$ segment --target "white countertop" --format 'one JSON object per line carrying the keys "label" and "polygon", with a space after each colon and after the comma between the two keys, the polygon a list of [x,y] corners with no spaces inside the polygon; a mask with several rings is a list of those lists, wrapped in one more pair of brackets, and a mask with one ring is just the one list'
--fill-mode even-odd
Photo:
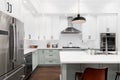
{"label": "white countertop", "polygon": [[[92,55],[87,51],[63,51],[61,49],[60,53],[60,59],[62,64],[66,64],[77,63],[120,63],[120,54],[118,55]],[[60,49],[62,48],[29,48],[24,50],[24,54],[26,54],[30,52],[33,52],[39,49]]]}
{"label": "white countertop", "polygon": [[85,51],[60,51],[60,59],[62,64],[70,64],[73,63],[71,64],[78,63],[120,63],[120,55],[92,55]]}
{"label": "white countertop", "polygon": [[37,50],[42,50],[40,49],[45,50],[43,49],[47,50],[46,49],[52,50],[52,49],[56,50],[54,49],[58,50],[59,49],[59,50],[63,48],[27,48],[28,49],[24,49],[24,54],[25,54],[36,51]]}
{"label": "white countertop", "polygon": [[24,50],[24,54],[25,54],[36,51],[37,50],[39,49],[37,48],[29,48]]}

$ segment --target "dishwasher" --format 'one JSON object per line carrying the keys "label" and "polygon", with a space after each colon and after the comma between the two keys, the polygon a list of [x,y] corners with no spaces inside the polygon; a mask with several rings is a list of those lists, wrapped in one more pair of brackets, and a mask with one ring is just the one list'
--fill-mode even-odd
{"label": "dishwasher", "polygon": [[25,74],[26,78],[28,78],[32,72],[32,52],[29,53],[24,55],[25,63]]}

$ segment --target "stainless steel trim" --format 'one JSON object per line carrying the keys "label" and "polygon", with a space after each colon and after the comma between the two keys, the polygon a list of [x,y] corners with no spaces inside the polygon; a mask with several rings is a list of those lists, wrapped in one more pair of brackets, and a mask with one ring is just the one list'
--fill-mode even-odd
{"label": "stainless steel trim", "polygon": [[17,56],[19,56],[19,46],[18,48],[19,44],[19,41],[18,43],[19,37],[19,32],[18,28],[16,24],[16,19],[14,25],[15,25],[15,29],[16,33],[15,32],[16,36],[16,42],[15,40],[16,44],[16,59],[17,61]]}
{"label": "stainless steel trim", "polygon": [[21,79],[19,80],[24,80],[25,76],[26,75],[21,75]]}
{"label": "stainless steel trim", "polygon": [[24,63],[26,63],[26,59],[24,57]]}
{"label": "stainless steel trim", "polygon": [[80,33],[82,32],[78,30],[73,27],[67,27],[66,29],[61,32],[61,33],[66,34],[64,33],[69,34],[72,33],[70,34],[76,33]]}
{"label": "stainless steel trim", "polygon": [[22,67],[13,72],[8,76],[5,76],[7,77],[2,80],[5,80],[9,78],[15,74],[23,68],[25,67],[23,65]]}

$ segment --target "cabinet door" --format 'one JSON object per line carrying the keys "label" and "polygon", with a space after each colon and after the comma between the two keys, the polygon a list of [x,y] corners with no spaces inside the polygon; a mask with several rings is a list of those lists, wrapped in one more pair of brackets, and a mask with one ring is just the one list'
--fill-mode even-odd
{"label": "cabinet door", "polygon": [[99,64],[80,64],[80,71],[82,72],[88,67],[99,68]]}
{"label": "cabinet door", "polygon": [[44,57],[45,55],[45,64],[60,64],[59,51],[57,50],[45,50]]}
{"label": "cabinet door", "polygon": [[108,15],[107,18],[107,24],[106,29],[107,31],[112,33],[116,33],[117,29],[116,31],[117,27],[117,15],[115,14],[110,14],[112,15]]}
{"label": "cabinet door", "polygon": [[36,51],[32,53],[32,62],[33,60],[32,65],[33,71],[38,65],[38,51]]}
{"label": "cabinet door", "polygon": [[57,50],[44,50],[45,54],[58,54],[59,51]]}
{"label": "cabinet door", "polygon": [[98,15],[97,21],[98,19],[97,23],[98,22],[99,29],[99,33],[105,33],[106,31],[106,26],[107,26],[106,22],[107,18],[106,20],[106,15]]}
{"label": "cabinet door", "polygon": [[51,19],[52,19],[51,24],[51,38],[54,40],[59,40],[60,32],[61,32],[60,27],[60,17],[58,16],[52,16]]}
{"label": "cabinet door", "polygon": [[39,50],[38,55],[38,64],[40,65],[44,64],[45,59],[44,56],[44,50]]}
{"label": "cabinet door", "polygon": [[21,11],[21,7],[20,3],[21,5],[21,0],[5,0],[5,12],[10,15],[19,19],[20,19],[21,15],[20,13]]}
{"label": "cabinet door", "polygon": [[24,20],[22,21],[24,21],[25,35],[25,39],[32,39],[33,41],[35,33],[36,32],[34,26],[34,22],[35,20],[33,16],[29,13],[25,13],[24,16]]}
{"label": "cabinet door", "polygon": [[82,32],[84,41],[85,40],[95,40],[96,39],[97,27],[97,22],[96,24],[97,17],[94,15],[89,15],[91,16],[86,16],[87,22],[79,27],[82,27]]}
{"label": "cabinet door", "polygon": [[44,16],[42,14],[39,18],[39,23],[38,21],[39,26],[38,24],[39,28],[39,39],[42,40],[46,40],[46,21],[47,23],[46,19],[48,19]]}
{"label": "cabinet door", "polygon": [[95,15],[89,15],[91,16],[86,16],[87,22],[86,23],[81,25],[82,26],[78,26],[78,27],[82,27],[82,39],[85,44],[86,46],[87,44],[86,49],[87,47],[90,48],[94,48],[97,46],[92,44],[95,44],[97,39],[98,39],[99,36],[97,36],[98,32],[97,31],[97,24],[96,19],[97,21],[97,16]]}
{"label": "cabinet door", "polygon": [[108,67],[108,78],[107,76],[108,80],[114,80],[116,75],[116,72],[119,70],[118,67],[119,69],[118,65],[119,64],[113,64],[115,65],[109,64],[101,64],[101,67]]}
{"label": "cabinet door", "polygon": [[99,32],[101,33],[105,33],[108,32],[115,33],[117,28],[117,15],[115,14],[109,14],[107,15],[99,15],[97,20],[98,20],[99,31],[100,30]]}
{"label": "cabinet door", "polygon": [[67,23],[67,18],[66,17],[64,18],[60,18],[60,16],[53,15],[55,16],[51,15],[41,15],[39,18],[39,22],[37,22],[39,25],[38,24],[39,28],[39,32],[40,40],[59,40],[60,32],[66,28],[67,26],[68,28]]}
{"label": "cabinet door", "polygon": [[41,20],[40,22],[39,17],[36,17],[35,20],[34,27],[35,25],[34,29],[35,27],[35,38],[36,40],[40,40],[41,36],[40,31],[40,26]]}
{"label": "cabinet door", "polygon": [[4,0],[0,0],[0,11],[5,11],[5,1]]}

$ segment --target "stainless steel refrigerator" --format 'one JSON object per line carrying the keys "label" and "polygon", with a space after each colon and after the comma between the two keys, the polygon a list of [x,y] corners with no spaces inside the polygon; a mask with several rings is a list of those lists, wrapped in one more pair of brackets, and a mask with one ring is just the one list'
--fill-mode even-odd
{"label": "stainless steel refrigerator", "polygon": [[24,35],[24,24],[20,21],[19,20],[4,13],[0,11],[0,80],[23,80],[24,76],[24,50],[23,46],[24,40],[23,41]]}

